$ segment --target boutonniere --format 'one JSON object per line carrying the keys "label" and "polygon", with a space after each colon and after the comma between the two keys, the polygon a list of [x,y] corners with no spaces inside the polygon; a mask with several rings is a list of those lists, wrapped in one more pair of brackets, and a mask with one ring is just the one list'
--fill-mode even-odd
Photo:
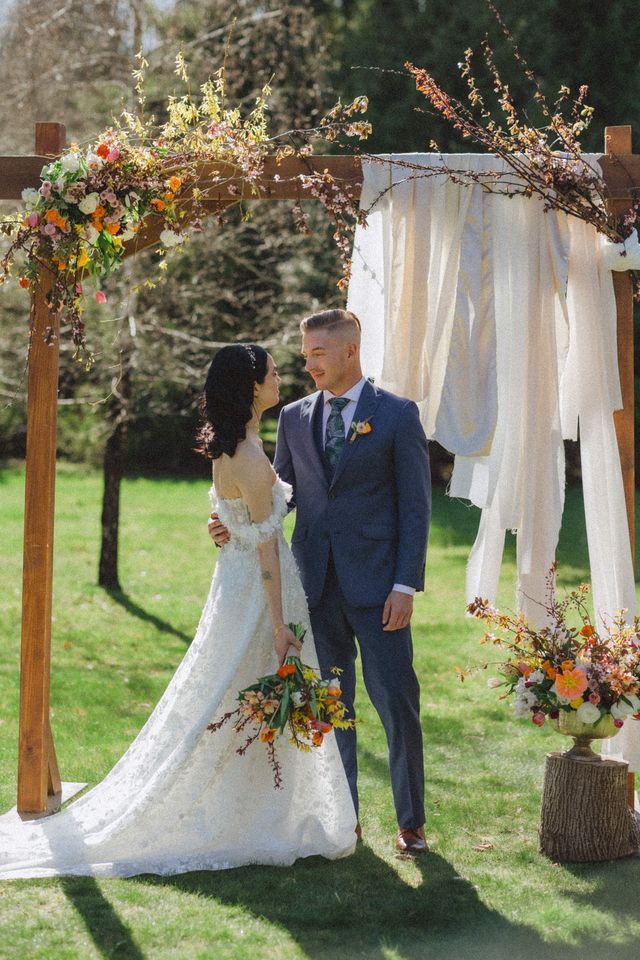
{"label": "boutonniere", "polygon": [[351,435],[348,442],[353,442],[360,436],[365,435],[371,432],[372,428],[370,423],[371,417],[363,421],[353,421],[351,424]]}

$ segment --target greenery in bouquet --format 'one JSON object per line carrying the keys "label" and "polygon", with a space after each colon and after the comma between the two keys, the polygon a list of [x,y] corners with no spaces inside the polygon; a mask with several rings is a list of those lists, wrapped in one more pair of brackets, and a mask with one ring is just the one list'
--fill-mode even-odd
{"label": "greenery in bouquet", "polygon": [[[311,139],[332,140],[341,135],[362,139],[368,135],[371,126],[357,116],[367,110],[367,98],[359,97],[350,104],[334,106],[314,129],[271,135],[268,129],[269,85],[265,85],[246,117],[227,101],[224,68],[200,87],[198,96],[192,95],[183,55],[176,57],[176,72],[189,91],[182,96],[171,96],[166,105],[166,121],[160,125],[145,113],[144,75],[147,63],[139,54],[139,69],[134,72],[138,102],[137,113],[125,112],[89,146],[72,143],[59,157],[42,167],[40,186],[23,190],[23,210],[4,219],[1,229],[10,242],[0,262],[0,284],[11,278],[15,259],[20,252],[27,256],[18,284],[31,291],[46,268],[46,297],[49,310],[69,324],[78,356],[87,359],[83,312],[84,281],[90,276],[99,282],[121,264],[131,243],[135,249],[136,235],[153,221],[160,219],[160,270],[166,269],[165,252],[183,243],[191,231],[201,230],[203,215],[214,213],[221,224],[228,208],[258,195],[266,158],[273,155],[280,164],[287,157],[309,157],[313,152]],[[295,177],[302,193],[321,201],[328,213],[343,266],[342,286],[350,268],[350,244],[347,238],[360,216],[355,199],[325,171],[317,172],[309,165],[308,171]],[[303,210],[298,202],[292,211],[297,229],[309,233]],[[94,295],[100,304],[107,298],[99,288]],[[54,337],[53,324],[46,335]]]}
{"label": "greenery in bouquet", "polygon": [[[215,732],[232,720],[234,731],[247,735],[245,741],[236,750],[242,756],[254,742],[259,741],[265,745],[276,788],[282,787],[282,769],[276,753],[275,742],[278,737],[288,734],[289,742],[306,753],[322,745],[325,736],[335,728],[346,729],[354,727],[354,720],[346,718],[347,708],[340,699],[341,691],[338,668],[333,668],[331,678],[323,679],[315,669],[305,664],[296,656],[289,656],[274,674],[266,675],[238,693],[239,706],[207,726],[208,730]],[[289,627],[299,640],[303,641],[306,632],[300,624],[289,623]]]}
{"label": "greenery in bouquet", "polygon": [[[500,612],[482,598],[477,598],[466,607],[468,612],[485,623],[488,628],[481,642],[499,647],[509,655],[499,665],[500,677],[491,677],[488,682],[490,687],[506,689],[502,698],[512,697],[516,717],[529,717],[534,724],[542,726],[547,718],[557,719],[562,711],[576,714],[580,721],[589,725],[595,724],[604,716],[610,713],[616,726],[621,728],[626,718],[640,719],[640,617],[628,623],[622,610],[600,631],[592,623],[585,601],[591,587],[585,583],[561,600],[555,596],[555,564],[547,575],[547,598],[544,607],[546,624],[540,628],[534,627],[521,615]],[[459,670],[461,679],[468,675]]]}

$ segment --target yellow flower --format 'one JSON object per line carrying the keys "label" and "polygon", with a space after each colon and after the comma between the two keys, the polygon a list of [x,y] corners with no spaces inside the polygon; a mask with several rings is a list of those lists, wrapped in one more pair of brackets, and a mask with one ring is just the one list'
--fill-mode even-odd
{"label": "yellow flower", "polygon": [[582,697],[578,697],[580,698],[575,698],[574,700],[570,701],[570,705],[572,708],[576,710],[582,705],[584,701]]}
{"label": "yellow flower", "polygon": [[77,262],[77,266],[81,268],[85,266],[89,261],[89,256],[86,250],[82,249],[78,257]]}

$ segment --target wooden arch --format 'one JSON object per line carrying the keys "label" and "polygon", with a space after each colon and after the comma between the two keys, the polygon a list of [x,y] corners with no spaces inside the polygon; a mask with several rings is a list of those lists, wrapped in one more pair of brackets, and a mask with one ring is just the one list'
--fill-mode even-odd
{"label": "wooden arch", "polygon": [[[28,361],[27,436],[23,574],[18,777],[17,812],[28,815],[52,812],[60,802],[62,787],[49,720],[52,587],[59,345],[59,319],[51,317],[46,302],[47,278],[42,270],[32,295],[34,320]],[[633,304],[631,280],[628,273],[614,273],[618,329],[618,355],[624,409],[615,414],[632,550],[634,545],[634,423]],[[275,160],[267,160],[257,197],[246,197],[255,200],[308,199],[295,179],[300,174],[327,169],[355,198],[359,195],[362,179],[361,163],[356,157],[341,155],[300,159],[288,158],[276,167]],[[36,124],[34,156],[0,157],[0,199],[19,200],[24,187],[38,187],[41,167],[65,150],[65,125],[50,122]],[[605,154],[601,159],[612,211],[626,209],[634,192],[640,190],[640,155],[632,156],[631,127],[608,127],[605,132]],[[230,195],[212,180],[213,170],[219,175],[222,165],[201,165],[198,186],[208,198],[204,206],[217,209]],[[129,256],[159,241],[162,222],[151,223],[126,249]],[[633,796],[633,779],[630,775],[630,789]]]}

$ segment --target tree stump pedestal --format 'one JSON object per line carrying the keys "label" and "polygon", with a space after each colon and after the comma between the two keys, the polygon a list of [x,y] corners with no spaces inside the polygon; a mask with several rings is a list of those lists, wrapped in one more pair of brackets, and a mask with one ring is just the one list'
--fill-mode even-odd
{"label": "tree stump pedestal", "polygon": [[539,833],[540,842],[539,851],[552,860],[562,862],[593,862],[610,860],[638,854],[640,847],[640,828],[636,816],[627,804],[627,763],[598,757],[593,760],[578,758],[555,752],[547,754],[546,758]]}

